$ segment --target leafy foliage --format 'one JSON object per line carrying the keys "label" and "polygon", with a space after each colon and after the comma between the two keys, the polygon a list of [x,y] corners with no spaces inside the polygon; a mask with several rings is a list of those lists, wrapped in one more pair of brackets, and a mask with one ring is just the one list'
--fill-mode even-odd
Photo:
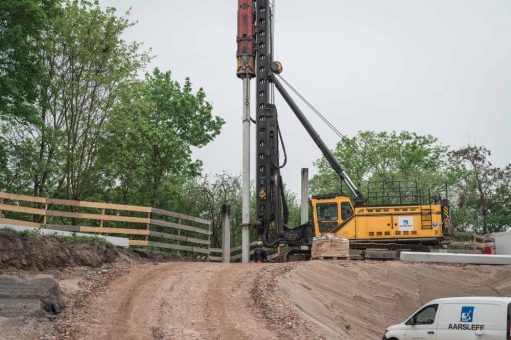
{"label": "leafy foliage", "polygon": [[100,200],[157,206],[161,208],[172,208],[183,194],[184,184],[200,174],[202,163],[191,158],[192,148],[205,146],[219,134],[224,121],[213,114],[213,109],[203,90],[193,91],[189,78],[181,85],[171,78],[171,73],[155,70],[142,80],[137,79],[150,58],[146,53],[140,51],[140,44],[123,41],[122,34],[132,25],[126,17],[118,16],[113,8],[102,9],[97,2],[69,0],[63,3],[57,15],[45,29],[45,38],[38,51],[45,81],[38,85],[38,98],[34,105],[37,123],[8,120],[0,120],[0,164],[4,167],[0,175],[0,189],[18,193],[74,199]]}
{"label": "leafy foliage", "polygon": [[232,175],[224,173],[213,176],[202,176],[199,178],[190,180],[184,183],[181,193],[173,200],[174,204],[173,209],[191,215],[200,217],[211,221],[211,241],[211,247],[222,247],[222,207],[225,203],[230,205],[231,223],[231,245],[237,245],[241,244],[241,203],[241,179],[239,175]]}
{"label": "leafy foliage", "polygon": [[492,166],[488,159],[491,155],[490,151],[482,146],[468,146],[457,150],[449,152],[450,175],[456,178],[453,187],[456,209],[454,210],[456,221],[460,227],[467,227],[476,226],[477,230],[485,234],[489,232],[501,231],[511,225],[511,163],[502,168]]}
{"label": "leafy foliage", "polygon": [[[400,133],[392,132],[383,132],[363,131],[352,137],[339,142],[333,152],[343,165],[356,185],[360,188],[365,188],[370,181],[385,181],[391,183],[395,181],[417,181],[423,186],[441,182],[445,156],[446,147],[438,143],[437,139],[430,135],[424,136],[417,135],[416,133],[404,131]],[[311,179],[311,191],[318,194],[344,191],[339,179],[324,157],[314,162],[318,169],[318,174]]]}
{"label": "leafy foliage", "polygon": [[37,116],[38,124],[4,123],[2,127],[4,149],[9,156],[7,161],[10,174],[4,185],[7,189],[17,192],[27,191],[30,186],[34,195],[58,196],[76,199],[83,199],[91,184],[97,182],[101,174],[101,165],[98,161],[98,151],[103,140],[104,125],[113,108],[117,103],[121,89],[134,79],[138,71],[147,62],[147,55],[138,52],[138,44],[127,44],[120,36],[131,25],[126,18],[116,16],[113,9],[102,10],[97,2],[91,3],[84,1],[67,1],[47,32],[41,47],[42,65],[46,80],[40,87],[40,96],[37,102]]}
{"label": "leafy foliage", "polygon": [[0,118],[20,121],[37,122],[35,103],[38,97],[38,89],[45,81],[42,52],[43,44],[52,20],[59,14],[59,0],[1,0],[0,5]]}
{"label": "leafy foliage", "polygon": [[134,82],[124,90],[119,104],[112,114],[106,128],[105,145],[102,156],[103,162],[110,164],[110,185],[117,188],[119,196],[117,201],[142,203],[155,206],[162,206],[171,198],[166,195],[172,185],[172,180],[190,178],[199,175],[202,163],[198,160],[191,160],[192,147],[204,147],[218,135],[224,122],[221,118],[213,115],[211,104],[207,102],[203,88],[193,94],[191,82],[187,78],[183,86],[171,79],[171,73],[155,69],[152,74],[147,74],[144,81]]}

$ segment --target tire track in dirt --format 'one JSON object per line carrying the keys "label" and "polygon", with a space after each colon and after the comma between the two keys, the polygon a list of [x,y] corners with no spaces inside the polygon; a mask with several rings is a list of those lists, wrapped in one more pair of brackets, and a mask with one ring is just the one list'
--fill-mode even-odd
{"label": "tire track in dirt", "polygon": [[233,340],[252,339],[256,336],[261,339],[277,339],[273,332],[266,329],[265,321],[258,313],[251,296],[250,291],[256,275],[264,266],[251,264],[245,265],[236,265],[235,271],[232,265],[225,266],[214,272],[210,279],[210,283],[208,295],[208,317],[218,328],[216,334],[216,338],[220,339]]}
{"label": "tire track in dirt", "polygon": [[[103,339],[154,339],[153,331],[158,324],[158,317],[161,306],[158,297],[158,292],[175,284],[182,276],[174,266],[162,265],[157,266],[149,264],[138,267],[128,274],[114,281],[108,288],[107,296],[102,296],[95,300],[89,309],[92,316],[89,329],[85,331],[86,338]],[[164,280],[167,276],[171,280]]]}
{"label": "tire track in dirt", "polygon": [[79,338],[83,339],[252,339],[256,337],[262,339],[276,339],[274,333],[266,328],[265,320],[258,312],[250,293],[254,280],[262,266],[234,264],[228,265],[205,263],[184,263],[174,262],[155,265],[147,264],[136,266],[127,274],[110,283],[105,294],[92,298],[77,327]]}

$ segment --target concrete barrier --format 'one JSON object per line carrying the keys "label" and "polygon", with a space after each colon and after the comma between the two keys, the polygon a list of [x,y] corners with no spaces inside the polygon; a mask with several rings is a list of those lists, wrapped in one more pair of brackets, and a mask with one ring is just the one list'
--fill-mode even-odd
{"label": "concrete barrier", "polygon": [[99,238],[104,240],[116,246],[128,248],[129,246],[129,240],[128,238],[108,236],[102,235],[73,232],[53,230],[49,229],[42,228],[38,229],[37,228],[27,227],[5,224],[0,224],[0,229],[11,229],[15,230],[19,232],[23,231],[27,231],[39,233],[45,235],[53,235],[71,237],[74,235],[82,237]]}
{"label": "concrete barrier", "polygon": [[511,231],[506,231],[508,232],[502,232],[490,234],[494,237],[495,240],[496,252],[498,255],[511,255]]}
{"label": "concrete barrier", "polygon": [[474,264],[504,265],[511,264],[511,255],[495,255],[473,254],[463,254],[441,253],[413,252],[401,252],[400,256],[400,260],[406,262],[422,262],[445,263]]}

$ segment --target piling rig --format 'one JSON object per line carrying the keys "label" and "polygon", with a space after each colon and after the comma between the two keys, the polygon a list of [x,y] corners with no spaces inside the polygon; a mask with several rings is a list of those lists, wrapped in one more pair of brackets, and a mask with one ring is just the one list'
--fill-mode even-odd
{"label": "piling rig", "polygon": [[[369,192],[366,198],[348,175],[281,82],[282,64],[273,60],[273,14],[272,3],[268,0],[238,0],[237,76],[245,80],[255,77],[256,119],[256,165],[255,169],[256,205],[256,222],[252,224],[257,230],[257,238],[258,246],[255,251],[254,260],[263,262],[266,258],[266,248],[281,245],[310,247],[313,237],[328,233],[332,233],[349,239],[352,248],[382,247],[412,249],[419,247],[438,244],[448,231],[449,221],[449,208],[446,191],[445,197],[405,185],[393,183],[374,197],[374,192]],[[286,158],[281,165],[279,155],[279,145],[283,146],[277,111],[274,101],[274,87],[279,92],[318,147],[343,184],[345,183],[353,199],[343,192],[310,197],[312,220],[300,226],[288,226],[289,212],[286,202],[283,183],[280,170],[285,164]]]}

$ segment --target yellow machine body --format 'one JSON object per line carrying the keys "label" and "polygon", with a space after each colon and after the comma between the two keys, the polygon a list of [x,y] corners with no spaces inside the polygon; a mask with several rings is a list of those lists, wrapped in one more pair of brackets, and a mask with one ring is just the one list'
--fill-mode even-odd
{"label": "yellow machine body", "polygon": [[310,198],[312,211],[314,235],[318,236],[331,233],[356,241],[381,241],[398,242],[420,242],[425,239],[430,242],[442,239],[443,235],[442,228],[442,206],[438,204],[418,205],[420,204],[402,205],[359,206],[354,207],[349,197],[345,196],[337,196],[329,198]]}

